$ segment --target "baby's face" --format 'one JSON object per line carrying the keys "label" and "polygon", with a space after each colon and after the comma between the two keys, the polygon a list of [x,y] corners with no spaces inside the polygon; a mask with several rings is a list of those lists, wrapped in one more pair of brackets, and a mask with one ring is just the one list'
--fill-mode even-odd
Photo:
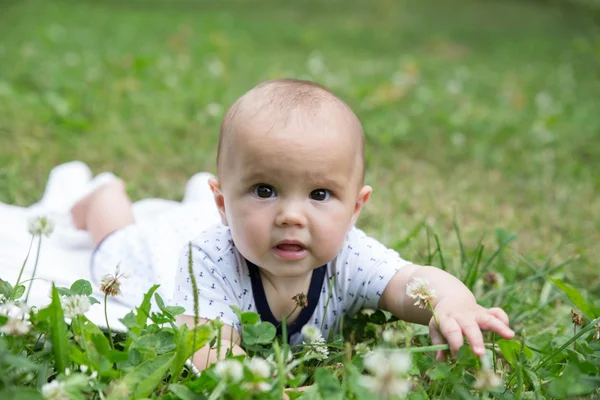
{"label": "baby's face", "polygon": [[225,167],[219,183],[223,204],[220,208],[224,220],[230,227],[235,245],[244,257],[274,276],[284,278],[303,277],[308,272],[332,260],[340,251],[346,234],[354,222],[371,189],[362,185],[362,157],[360,153],[360,137],[343,131],[351,128],[341,121],[335,122],[307,123],[298,118],[280,126],[256,123],[247,125],[242,131],[235,133],[228,143],[229,149]]}

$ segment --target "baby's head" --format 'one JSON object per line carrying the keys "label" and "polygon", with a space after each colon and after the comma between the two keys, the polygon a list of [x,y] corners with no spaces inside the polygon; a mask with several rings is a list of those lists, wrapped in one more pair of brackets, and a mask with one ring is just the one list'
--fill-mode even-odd
{"label": "baby's head", "polygon": [[357,117],[345,103],[326,89],[311,82],[286,79],[266,82],[256,86],[236,101],[226,114],[221,128],[217,161],[218,177],[210,182],[224,224],[229,225],[236,247],[244,257],[275,277],[301,277],[311,270],[332,260],[341,249],[346,234],[355,222],[372,189],[363,185],[364,171],[364,143],[362,127]]}

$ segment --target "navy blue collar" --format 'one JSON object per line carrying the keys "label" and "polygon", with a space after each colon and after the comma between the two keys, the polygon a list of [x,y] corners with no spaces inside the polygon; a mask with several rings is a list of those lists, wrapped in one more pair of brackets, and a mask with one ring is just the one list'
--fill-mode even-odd
{"label": "navy blue collar", "polygon": [[[327,265],[325,265],[313,270],[307,296],[308,300],[308,306],[303,308],[295,321],[287,327],[288,341],[292,335],[301,331],[302,327],[308,323],[318,304],[321,290],[325,279]],[[260,275],[258,267],[250,261],[246,260],[250,275],[254,299],[258,313],[262,321],[271,323],[277,327],[277,334],[281,336],[282,332],[281,322],[274,317],[268,303]]]}

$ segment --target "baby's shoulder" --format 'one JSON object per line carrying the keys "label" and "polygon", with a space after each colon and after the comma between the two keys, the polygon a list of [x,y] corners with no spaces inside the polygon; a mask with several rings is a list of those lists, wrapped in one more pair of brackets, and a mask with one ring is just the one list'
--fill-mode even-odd
{"label": "baby's shoulder", "polygon": [[180,262],[184,265],[189,265],[190,261],[200,277],[206,276],[207,273],[219,276],[225,280],[228,276],[231,281],[237,284],[240,283],[240,279],[245,276],[246,269],[241,256],[235,247],[228,227],[221,225],[217,225],[207,229],[190,242],[189,246],[184,249]]}
{"label": "baby's shoulder", "polygon": [[207,255],[212,259],[217,260],[227,258],[235,258],[236,253],[230,230],[228,227],[221,224],[217,224],[208,228],[202,232],[192,240],[190,242],[192,249]]}
{"label": "baby's shoulder", "polygon": [[368,235],[360,229],[353,227],[347,234],[341,250],[335,261],[343,267],[350,267],[349,266],[377,264],[380,262],[397,261],[403,261],[395,250],[388,247],[376,239]]}

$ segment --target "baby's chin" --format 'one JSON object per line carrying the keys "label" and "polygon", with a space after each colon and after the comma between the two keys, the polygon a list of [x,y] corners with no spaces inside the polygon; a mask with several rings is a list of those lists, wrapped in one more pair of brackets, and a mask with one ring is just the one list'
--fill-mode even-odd
{"label": "baby's chin", "polygon": [[263,260],[262,263],[253,263],[259,267],[262,271],[272,276],[280,278],[304,278],[309,273],[327,263],[326,262],[320,263],[314,260],[308,261],[309,260],[291,261],[272,259],[270,260]]}

